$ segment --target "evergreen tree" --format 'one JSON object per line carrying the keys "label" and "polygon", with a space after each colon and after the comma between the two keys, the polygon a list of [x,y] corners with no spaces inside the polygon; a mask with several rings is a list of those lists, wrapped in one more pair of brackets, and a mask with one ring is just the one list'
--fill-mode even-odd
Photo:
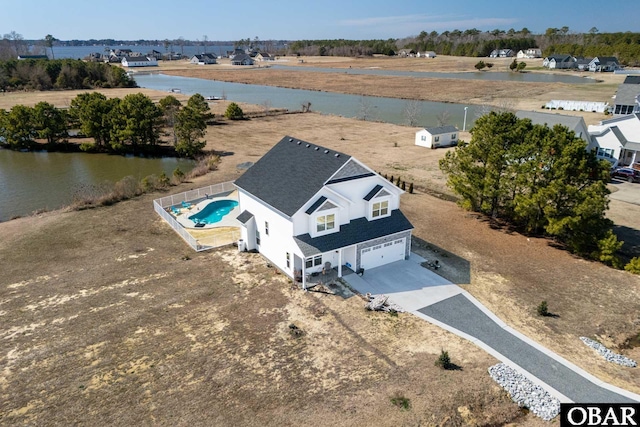
{"label": "evergreen tree", "polygon": [[63,110],[58,109],[53,105],[46,102],[40,102],[34,106],[33,115],[34,125],[39,138],[46,139],[48,144],[54,144],[61,141],[66,142],[68,137],[68,126],[66,112]]}
{"label": "evergreen tree", "polygon": [[227,119],[234,120],[240,120],[244,118],[244,114],[240,106],[234,102],[231,102],[228,106],[225,112],[225,116]]}

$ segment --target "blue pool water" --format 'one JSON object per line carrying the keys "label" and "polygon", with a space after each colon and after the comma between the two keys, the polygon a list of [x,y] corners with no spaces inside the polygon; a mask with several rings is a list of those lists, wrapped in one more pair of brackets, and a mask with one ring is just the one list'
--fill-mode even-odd
{"label": "blue pool water", "polygon": [[221,200],[217,201],[214,201],[205,206],[202,210],[193,215],[189,216],[189,219],[196,223],[214,224],[218,222],[234,208],[238,206],[238,202],[234,200]]}

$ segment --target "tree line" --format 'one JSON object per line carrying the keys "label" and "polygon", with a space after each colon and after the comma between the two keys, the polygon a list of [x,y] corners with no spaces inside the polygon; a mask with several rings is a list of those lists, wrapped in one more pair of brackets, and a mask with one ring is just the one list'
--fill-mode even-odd
{"label": "tree line", "polygon": [[519,119],[512,113],[492,112],[479,118],[474,124],[471,141],[447,153],[440,163],[440,167],[448,176],[448,184],[460,198],[459,204],[469,210],[481,213],[497,221],[532,235],[544,235],[552,238],[576,254],[596,259],[616,267],[621,266],[616,254],[622,245],[612,231],[612,222],[604,216],[609,203],[607,199],[610,163],[597,160],[594,153],[587,151],[587,143],[566,127],[557,125],[552,128],[542,125],[533,125],[529,119]]}
{"label": "tree line", "polygon": [[292,42],[289,46],[289,53],[310,56],[370,56],[375,54],[392,55],[396,54],[397,48],[395,39],[381,40],[351,40],[340,39],[336,40],[303,40]]}
{"label": "tree line", "polygon": [[123,88],[136,87],[135,81],[129,77],[123,68],[104,63],[68,59],[54,60],[35,60],[31,59],[21,60],[14,60],[0,61],[0,89],[5,91],[18,90],[82,89],[103,88]]}
{"label": "tree line", "polygon": [[163,132],[172,138],[169,142],[178,156],[193,157],[203,152],[206,142],[202,139],[206,132],[207,123],[213,116],[205,99],[199,94],[192,95],[184,106],[174,97],[170,95],[160,100],[157,105],[146,95],[139,93],[127,95],[123,98],[108,98],[99,92],[81,93],[73,99],[68,110],[60,109],[46,102],[41,102],[32,107],[17,104],[8,111],[0,109],[0,145],[12,149],[27,150],[43,147],[37,140],[43,141],[47,150],[69,149],[69,129],[77,129],[83,135],[93,139],[93,142],[80,144],[81,151],[123,153],[128,152],[158,154],[163,143],[160,137]]}

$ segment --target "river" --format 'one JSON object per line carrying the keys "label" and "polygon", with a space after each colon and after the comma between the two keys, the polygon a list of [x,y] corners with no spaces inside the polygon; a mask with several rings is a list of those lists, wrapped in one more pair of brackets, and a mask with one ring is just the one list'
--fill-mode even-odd
{"label": "river", "polygon": [[96,185],[108,182],[114,182],[130,175],[140,179],[152,174],[160,175],[163,171],[170,177],[177,166],[184,172],[191,170],[194,162],[190,160],[171,158],[142,158],[138,157],[101,154],[30,152],[17,152],[0,148],[0,221],[5,221],[13,217],[27,215],[39,209],[56,209],[72,203],[74,193],[84,186]]}

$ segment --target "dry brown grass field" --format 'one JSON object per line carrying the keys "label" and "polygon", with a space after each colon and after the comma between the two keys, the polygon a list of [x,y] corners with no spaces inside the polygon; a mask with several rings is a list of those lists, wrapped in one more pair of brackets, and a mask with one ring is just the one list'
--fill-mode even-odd
{"label": "dry brown grass field", "polygon": [[[57,425],[376,425],[544,425],[542,421],[519,410],[486,373],[496,360],[468,342],[408,314],[392,315],[364,311],[361,297],[346,299],[318,292],[303,293],[256,254],[238,254],[232,247],[196,254],[153,212],[151,201],[164,193],[155,193],[107,207],[78,211],[57,211],[0,223],[0,424]],[[351,154],[383,174],[396,175],[416,184],[417,193],[402,196],[402,209],[415,226],[414,236],[470,261],[471,281],[462,286],[511,325],[599,378],[640,393],[640,371],[607,363],[579,341],[578,336],[592,337],[615,349],[640,331],[638,304],[640,277],[577,258],[550,245],[550,241],[526,237],[495,226],[433,194],[449,192],[436,163],[447,150],[429,150],[413,145],[415,128],[311,114],[271,116],[236,122],[224,121],[207,129],[207,148],[221,153],[219,170],[168,190],[172,193],[237,178],[237,164],[258,159],[286,134]],[[620,224],[636,230],[640,206],[612,201],[610,216]],[[462,371],[441,371],[433,365],[441,349],[446,349]],[[549,310],[560,317],[539,318],[534,310],[543,298],[549,301]],[[410,399],[411,407],[406,411],[391,404],[390,398],[399,395]],[[619,351],[639,361],[640,347]],[[305,332],[296,339],[288,332],[292,322]],[[154,100],[166,96],[165,92],[149,93]]]}

